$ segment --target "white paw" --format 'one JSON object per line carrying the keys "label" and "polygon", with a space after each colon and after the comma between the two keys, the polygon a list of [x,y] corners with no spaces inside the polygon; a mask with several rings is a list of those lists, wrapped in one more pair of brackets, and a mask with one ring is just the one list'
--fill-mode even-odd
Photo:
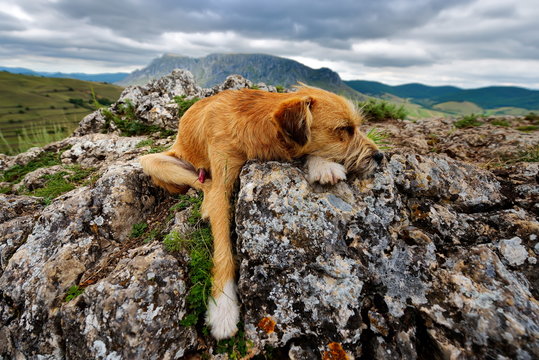
{"label": "white paw", "polygon": [[333,162],[317,156],[310,156],[307,161],[308,173],[307,178],[310,183],[318,182],[321,184],[330,184],[334,185],[340,181],[346,179],[346,172],[344,166],[340,164]]}
{"label": "white paw", "polygon": [[239,320],[239,306],[236,293],[236,287],[233,280],[229,280],[225,285],[222,293],[216,298],[210,298],[209,301],[206,319],[206,324],[211,327],[211,333],[215,339],[220,340],[234,336],[237,331],[237,324]]}

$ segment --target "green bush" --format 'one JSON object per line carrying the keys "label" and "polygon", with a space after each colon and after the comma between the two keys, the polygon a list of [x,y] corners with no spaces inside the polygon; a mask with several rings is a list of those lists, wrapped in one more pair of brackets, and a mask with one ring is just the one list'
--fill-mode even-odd
{"label": "green bush", "polygon": [[478,115],[472,114],[469,115],[465,116],[461,119],[455,122],[454,125],[457,128],[468,128],[480,126],[484,123],[478,120]]}
{"label": "green bush", "polygon": [[406,119],[407,113],[403,105],[398,106],[398,105],[390,103],[386,101],[382,100],[369,99],[368,101],[364,102],[359,102],[359,105],[364,115],[368,121],[381,121],[391,119]]}

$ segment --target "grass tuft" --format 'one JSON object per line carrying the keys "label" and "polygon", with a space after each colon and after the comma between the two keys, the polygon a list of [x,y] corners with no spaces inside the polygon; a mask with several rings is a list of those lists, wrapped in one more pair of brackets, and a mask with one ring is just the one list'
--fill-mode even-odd
{"label": "grass tuft", "polygon": [[243,325],[241,322],[238,326],[238,331],[235,336],[231,338],[218,341],[216,348],[216,353],[221,354],[227,354],[229,359],[235,360],[239,360],[244,358],[248,355],[249,350],[253,345],[250,340],[246,339]]}
{"label": "grass tuft", "polygon": [[83,185],[86,179],[95,172],[95,168],[83,168],[79,165],[65,166],[66,171],[62,171],[52,174],[48,174],[41,177],[45,182],[43,187],[30,191],[23,191],[24,194],[33,196],[42,197],[45,205],[49,205],[52,201],[52,200],[61,195],[74,189],[79,185]]}
{"label": "grass tuft", "polygon": [[386,150],[390,149],[388,138],[389,138],[389,134],[383,130],[379,130],[375,128],[371,128],[366,134],[367,138],[368,138],[374,142],[380,149],[381,150]]}
{"label": "grass tuft", "polygon": [[382,100],[369,99],[368,101],[364,102],[359,102],[359,106],[361,109],[363,114],[368,121],[381,121],[391,119],[406,119],[407,113],[403,105],[398,106],[398,105],[390,103],[386,101]]}
{"label": "grass tuft", "polygon": [[200,99],[196,97],[188,100],[185,96],[176,96],[175,95],[174,100],[178,106],[178,117],[181,118],[188,109],[195,103]]}
{"label": "grass tuft", "polygon": [[144,222],[141,223],[133,224],[132,229],[130,236],[132,238],[137,238],[145,234],[148,229],[148,224]]}
{"label": "grass tuft", "polygon": [[478,120],[478,115],[472,114],[469,115],[465,116],[461,119],[455,122],[454,125],[455,127],[460,129],[463,128],[468,128],[480,126],[484,123]]}

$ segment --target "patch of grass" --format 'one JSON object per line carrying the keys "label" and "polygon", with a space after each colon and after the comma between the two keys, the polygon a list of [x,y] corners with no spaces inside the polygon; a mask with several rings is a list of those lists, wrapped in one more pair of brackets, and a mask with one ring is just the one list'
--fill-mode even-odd
{"label": "patch of grass", "polygon": [[539,130],[539,125],[526,125],[524,126],[520,126],[516,128],[517,130],[525,132],[529,132]]}
{"label": "patch of grass", "polygon": [[136,148],[141,148],[147,146],[152,146],[154,144],[154,140],[150,139],[146,139],[139,142],[136,146]]}
{"label": "patch of grass", "polygon": [[77,165],[72,166],[66,166],[65,169],[69,171],[62,171],[52,174],[43,175],[42,177],[45,181],[44,186],[35,190],[23,192],[26,194],[43,198],[43,202],[47,205],[51,203],[53,199],[76,188],[77,186],[82,184],[95,170],[94,168],[89,168],[85,169]]}
{"label": "patch of grass", "polygon": [[20,182],[25,175],[40,168],[53,166],[61,164],[61,154],[69,148],[67,147],[58,152],[48,151],[43,152],[37,157],[24,165],[14,165],[13,167],[9,168],[4,171],[0,172],[0,181],[9,182],[13,184]]}
{"label": "patch of grass", "polygon": [[243,324],[240,323],[238,327],[238,331],[236,335],[232,338],[218,341],[216,348],[216,353],[221,354],[227,353],[228,359],[237,360],[243,359],[248,353],[249,348],[253,345],[251,341],[246,339]]}
{"label": "patch of grass", "polygon": [[212,246],[212,238],[211,231],[208,225],[202,222],[200,216],[200,208],[202,201],[202,194],[195,197],[180,196],[180,201],[171,208],[171,213],[173,212],[191,207],[191,213],[188,218],[188,222],[194,226],[195,230],[185,236],[175,231],[170,232],[163,240],[163,244],[166,250],[170,252],[185,250],[189,253],[188,275],[191,283],[191,287],[186,299],[189,312],[180,323],[185,326],[193,326],[198,324],[202,325],[204,321],[204,316],[211,293]]}
{"label": "patch of grass", "polygon": [[105,128],[109,128],[111,123],[115,124],[120,131],[122,136],[132,136],[147,135],[156,133],[160,133],[160,137],[167,137],[176,132],[167,130],[155,125],[147,124],[141,121],[136,114],[136,110],[134,105],[130,100],[126,100],[125,103],[118,104],[116,108],[116,112],[114,112],[110,109],[101,109],[102,113],[105,119]]}
{"label": "patch of grass", "polygon": [[7,194],[11,192],[11,187],[0,187],[0,194]]}
{"label": "patch of grass", "polygon": [[175,95],[174,100],[178,106],[178,117],[181,118],[186,111],[195,103],[201,99],[197,98],[187,99],[186,96],[176,96]]}
{"label": "patch of grass", "polygon": [[368,138],[374,142],[380,149],[381,150],[386,150],[390,149],[388,138],[389,138],[389,134],[382,130],[379,130],[375,128],[371,128],[366,134],[367,138]]}
{"label": "patch of grass", "polygon": [[405,119],[407,115],[407,111],[403,105],[398,106],[398,105],[390,103],[386,101],[382,100],[369,99],[368,101],[364,102],[359,102],[359,105],[364,115],[368,121],[381,121],[391,119]]}
{"label": "patch of grass", "polygon": [[526,115],[525,114],[525,119],[531,121],[535,122],[539,121],[539,114],[533,113],[535,112],[531,112]]}
{"label": "patch of grass", "polygon": [[491,124],[497,126],[506,127],[510,127],[511,125],[507,120],[503,119],[496,119],[492,121],[491,120]]}
{"label": "patch of grass", "polygon": [[276,85],[278,86],[275,86],[277,92],[280,93],[284,93],[285,91],[285,87],[281,85]]}
{"label": "patch of grass", "polygon": [[529,162],[539,162],[539,145],[537,145],[529,148],[519,153],[518,161]]}
{"label": "patch of grass", "polygon": [[478,115],[472,114],[469,115],[465,116],[461,119],[455,122],[454,125],[455,127],[460,129],[463,128],[468,128],[480,126],[484,123],[478,120]]}
{"label": "patch of grass", "polygon": [[144,222],[141,223],[133,224],[132,229],[130,236],[132,238],[136,238],[140,237],[145,234],[145,233],[148,229],[148,224]]}
{"label": "patch of grass", "polygon": [[163,152],[169,149],[169,147],[167,146],[155,146],[157,147],[152,147],[152,148],[145,152],[145,154],[150,154]]}
{"label": "patch of grass", "polygon": [[77,285],[76,285],[74,286],[73,286],[68,289],[64,298],[64,302],[69,302],[75,298],[80,295],[84,292],[84,288]]}

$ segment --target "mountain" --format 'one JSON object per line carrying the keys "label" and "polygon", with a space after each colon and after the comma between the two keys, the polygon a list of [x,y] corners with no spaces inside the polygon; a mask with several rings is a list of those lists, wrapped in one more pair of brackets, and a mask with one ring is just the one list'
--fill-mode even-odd
{"label": "mountain", "polygon": [[80,80],[87,81],[98,82],[115,83],[120,81],[126,77],[129,73],[102,73],[98,74],[76,73],[47,72],[40,72],[25,68],[14,67],[0,67],[0,71],[3,71],[15,74],[22,74],[36,76],[40,76],[54,78],[67,78]]}
{"label": "mountain", "polygon": [[466,89],[450,86],[429,86],[421,84],[409,84],[393,86],[371,81],[353,80],[355,81],[344,81],[347,85],[356,90],[370,96],[380,97],[389,94],[403,98],[424,106],[434,108],[441,104],[452,102],[463,103],[465,102],[472,103],[485,110],[490,110],[507,107],[521,108],[527,110],[535,110],[539,109],[539,91],[517,87],[503,86],[496,86],[473,89]]}
{"label": "mountain", "polygon": [[194,76],[198,84],[203,87],[210,87],[223,82],[230,74],[239,74],[255,83],[263,82],[269,85],[289,87],[301,82],[320,87],[338,93],[357,98],[362,96],[342,82],[338,74],[327,68],[313,69],[293,60],[264,54],[213,54],[200,58],[194,58],[170,54],[166,54],[161,57],[154,59],[147,67],[135,71],[117,84],[125,86],[146,84],[149,80],[158,78],[168,74],[173,70],[179,68],[189,70]]}

